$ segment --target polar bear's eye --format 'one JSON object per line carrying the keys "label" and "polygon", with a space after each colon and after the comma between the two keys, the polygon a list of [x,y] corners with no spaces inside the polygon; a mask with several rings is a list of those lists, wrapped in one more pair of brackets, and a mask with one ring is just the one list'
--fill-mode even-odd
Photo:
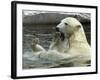
{"label": "polar bear's eye", "polygon": [[69,24],[65,23],[63,24],[67,25]]}

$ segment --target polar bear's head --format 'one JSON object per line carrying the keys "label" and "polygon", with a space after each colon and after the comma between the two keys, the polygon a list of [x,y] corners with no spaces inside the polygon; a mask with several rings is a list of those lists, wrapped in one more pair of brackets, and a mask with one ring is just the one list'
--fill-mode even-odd
{"label": "polar bear's head", "polygon": [[69,18],[66,18],[62,20],[61,21],[57,26],[56,29],[58,31],[62,33],[60,34],[64,34],[62,35],[69,37],[76,31],[80,29],[82,25],[81,24],[78,20],[72,17],[67,17]]}

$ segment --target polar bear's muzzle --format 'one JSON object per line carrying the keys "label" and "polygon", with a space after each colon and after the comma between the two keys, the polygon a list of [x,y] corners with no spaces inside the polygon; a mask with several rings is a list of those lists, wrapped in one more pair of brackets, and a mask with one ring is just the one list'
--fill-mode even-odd
{"label": "polar bear's muzzle", "polygon": [[64,33],[60,31],[58,27],[56,27],[56,31],[59,32],[60,32],[60,37],[63,42],[65,38],[65,37]]}

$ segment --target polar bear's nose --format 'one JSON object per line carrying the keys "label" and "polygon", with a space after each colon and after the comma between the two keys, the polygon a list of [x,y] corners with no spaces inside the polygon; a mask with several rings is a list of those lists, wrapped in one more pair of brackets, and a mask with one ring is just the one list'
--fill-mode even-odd
{"label": "polar bear's nose", "polygon": [[56,31],[59,31],[59,28],[56,27],[56,29],[55,27]]}

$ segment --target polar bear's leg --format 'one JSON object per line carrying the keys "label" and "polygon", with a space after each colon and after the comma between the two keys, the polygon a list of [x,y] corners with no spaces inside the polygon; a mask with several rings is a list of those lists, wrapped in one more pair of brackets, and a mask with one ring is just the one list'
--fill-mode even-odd
{"label": "polar bear's leg", "polygon": [[39,44],[39,38],[34,38],[36,39],[33,39],[31,47],[32,47],[33,52],[45,51],[45,49],[40,45]]}
{"label": "polar bear's leg", "polygon": [[61,36],[60,32],[56,32],[53,34],[53,38],[51,44],[49,48],[49,50],[57,50],[57,48],[58,48],[61,41],[60,34]]}

